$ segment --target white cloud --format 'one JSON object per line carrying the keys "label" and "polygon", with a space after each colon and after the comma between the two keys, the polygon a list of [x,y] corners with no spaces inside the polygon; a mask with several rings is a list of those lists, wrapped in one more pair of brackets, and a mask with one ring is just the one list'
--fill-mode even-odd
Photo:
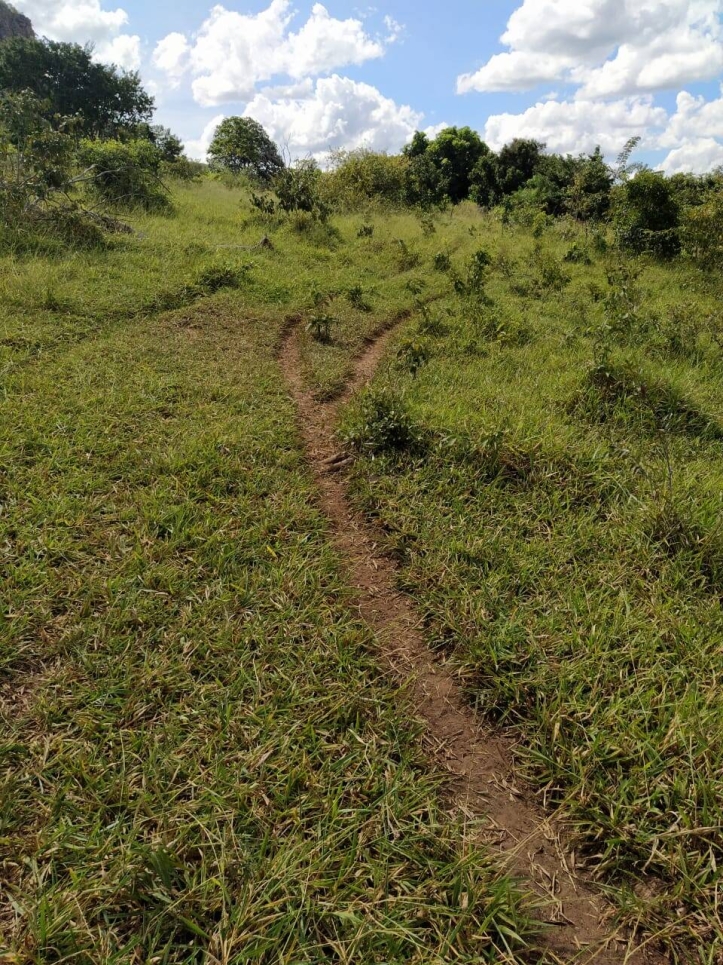
{"label": "white cloud", "polygon": [[191,47],[183,34],[175,32],[168,35],[156,44],[152,59],[154,66],[167,75],[172,87],[178,86],[184,74],[188,67]]}
{"label": "white cloud", "polygon": [[128,15],[124,9],[105,10],[100,0],[14,0],[14,6],[32,20],[36,34],[55,40],[94,44],[96,59],[109,63],[115,63],[124,68],[134,70],[139,68],[141,60],[141,45],[139,36],[124,33],[123,28],[128,24]]}
{"label": "white cloud", "polygon": [[712,138],[701,138],[687,143],[671,151],[662,163],[662,169],[669,175],[682,172],[707,173],[723,165],[723,144]]}
{"label": "white cloud", "polygon": [[360,64],[383,55],[386,45],[397,38],[400,26],[391,20],[387,24],[388,36],[383,40],[369,36],[360,20],[352,18],[342,20],[332,17],[322,4],[315,3],[308,18],[295,33],[291,28],[295,16],[290,0],[272,0],[267,8],[256,14],[244,14],[229,10],[221,5],[214,6],[191,45],[183,34],[172,34],[162,40],[156,48],[155,65],[168,73],[174,84],[187,67],[194,79],[192,87],[195,100],[203,106],[251,100],[258,84],[282,76],[298,79],[325,74],[344,66]]}
{"label": "white cloud", "polygon": [[550,100],[539,102],[520,114],[502,114],[489,117],[484,132],[485,139],[495,151],[517,137],[533,138],[546,143],[548,150],[564,153],[574,153],[593,150],[598,144],[607,155],[617,155],[629,138],[638,135],[649,138],[652,132],[661,132],[668,120],[668,113],[662,108],[656,107],[650,97],[637,97],[604,103],[597,101],[562,101]]}
{"label": "white cloud", "polygon": [[205,162],[207,158],[207,154],[215,133],[217,127],[225,118],[225,114],[219,114],[212,119],[204,128],[200,136],[197,140],[190,140],[185,143],[185,153],[191,158]]}
{"label": "white cloud", "polygon": [[341,148],[350,149],[364,147],[378,151],[399,151],[421,125],[423,115],[384,96],[373,86],[336,75],[314,81],[307,80],[291,88],[261,91],[248,104],[244,113],[258,120],[275,140],[293,157],[314,156],[322,161],[329,149]]}
{"label": "white cloud", "polygon": [[723,98],[710,101],[681,90],[673,115],[655,104],[654,94],[719,77],[723,71],[723,0],[521,0],[500,40],[509,50],[494,55],[476,71],[458,76],[457,92],[521,91],[558,82],[573,86],[572,93],[538,98],[538,102],[519,114],[508,113],[490,116],[484,133],[489,143],[496,148],[516,137],[533,137],[546,143],[550,150],[565,152],[589,151],[599,143],[607,155],[615,155],[630,136],[641,135],[643,150],[667,149],[666,170],[679,170],[686,165],[699,172],[720,164],[723,134]]}
{"label": "white cloud", "polygon": [[600,97],[625,96],[677,87],[684,83],[716,77],[723,68],[723,34],[720,17],[723,10],[723,0],[524,0],[511,16],[501,40],[510,51],[495,55],[476,72],[461,75],[458,80],[459,93],[471,91],[529,90],[541,83],[558,80],[581,85],[577,96],[584,101]]}
{"label": "white cloud", "polygon": [[665,131],[659,139],[659,146],[665,148],[675,147],[688,140],[695,141],[705,138],[723,138],[723,90],[721,98],[707,102],[704,97],[697,97],[685,91],[678,93],[676,104],[676,112],[670,117]]}

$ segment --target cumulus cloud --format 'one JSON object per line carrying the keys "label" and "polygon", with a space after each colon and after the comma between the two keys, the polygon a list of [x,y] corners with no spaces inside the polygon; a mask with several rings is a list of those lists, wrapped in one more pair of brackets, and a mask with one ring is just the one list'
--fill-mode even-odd
{"label": "cumulus cloud", "polygon": [[188,67],[191,48],[185,36],[177,32],[173,32],[157,43],[152,57],[153,65],[167,76],[172,87],[177,87]]}
{"label": "cumulus cloud", "polygon": [[720,17],[723,6],[722,0],[524,0],[511,16],[501,42],[510,49],[494,56],[475,72],[464,74],[458,78],[458,92],[478,91],[529,90],[544,82],[558,80],[579,84],[578,97],[583,100],[604,97],[624,96],[675,88],[681,84],[716,77],[723,68],[723,34]]}
{"label": "cumulus cloud", "polygon": [[671,116],[665,130],[659,140],[659,146],[665,148],[674,147],[687,140],[696,141],[705,138],[723,138],[723,90],[721,97],[710,101],[701,96],[695,96],[686,91],[681,91],[677,96],[675,113]]}
{"label": "cumulus cloud", "polygon": [[399,151],[421,125],[423,115],[382,95],[375,87],[334,74],[330,77],[304,81],[292,87],[261,91],[246,105],[245,114],[258,120],[275,140],[286,148],[292,157],[314,156],[322,161],[329,150],[339,148],[351,149],[363,147],[378,151]]}
{"label": "cumulus cloud", "polygon": [[36,33],[54,40],[94,44],[96,58],[106,63],[115,63],[124,68],[135,70],[141,66],[141,45],[139,36],[126,33],[122,30],[128,23],[128,15],[124,9],[106,10],[100,0],[65,0],[61,3],[56,0],[14,0],[14,6],[32,20]]}
{"label": "cumulus cloud", "polygon": [[[523,0],[510,17],[501,41],[508,49],[493,56],[476,71],[458,76],[458,93],[531,90],[543,84],[560,83],[573,87],[571,93],[538,98],[538,102],[522,112],[493,115],[488,119],[485,132],[490,145],[497,147],[517,136],[533,137],[546,143],[551,150],[569,152],[587,151],[599,144],[608,155],[615,155],[630,136],[641,135],[643,149],[670,151],[664,163],[666,170],[688,168],[702,172],[719,164],[722,147],[717,138],[723,138],[723,98],[711,101],[680,90],[684,85],[717,79],[723,71],[723,0]],[[676,111],[671,115],[655,103],[655,95],[664,90],[679,90]]]}
{"label": "cumulus cloud", "polygon": [[397,38],[401,29],[394,20],[387,23],[387,38],[381,39],[369,36],[360,20],[352,18],[342,20],[332,17],[322,4],[315,3],[307,20],[295,31],[291,28],[296,15],[291,7],[291,0],[271,0],[269,7],[256,14],[244,14],[229,10],[221,5],[214,6],[191,43],[182,34],[171,34],[157,45],[154,64],[169,75],[174,83],[187,68],[193,77],[192,87],[195,100],[204,107],[236,101],[249,101],[254,95],[258,84],[283,76],[296,79],[322,75],[348,65],[358,65],[383,55],[386,45]]}
{"label": "cumulus cloud", "polygon": [[694,141],[690,141],[671,151],[662,163],[662,169],[669,175],[682,172],[707,173],[723,165],[723,144],[713,138],[701,138]]}
{"label": "cumulus cloud", "polygon": [[651,132],[659,131],[667,124],[668,114],[663,108],[656,107],[650,97],[639,97],[607,102],[577,100],[573,101],[548,100],[539,102],[520,114],[505,113],[489,117],[485,127],[485,139],[495,151],[516,137],[530,137],[546,143],[549,150],[564,153],[591,151],[599,144],[606,154],[617,154],[628,139],[634,136],[650,137]]}

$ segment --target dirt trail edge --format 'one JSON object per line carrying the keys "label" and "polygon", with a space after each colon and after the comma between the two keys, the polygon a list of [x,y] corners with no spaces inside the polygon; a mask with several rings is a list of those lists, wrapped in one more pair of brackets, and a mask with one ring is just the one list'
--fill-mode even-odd
{"label": "dirt trail edge", "polygon": [[319,492],[321,506],[331,524],[332,540],[345,565],[361,616],[375,633],[381,659],[400,681],[409,682],[408,691],[416,713],[427,724],[426,741],[434,762],[451,774],[455,806],[486,823],[485,841],[502,856],[511,873],[529,883],[531,889],[548,901],[545,915],[551,926],[542,943],[548,960],[577,965],[657,965],[668,961],[651,947],[633,947],[611,929],[612,910],[575,865],[575,856],[563,827],[539,807],[530,791],[516,783],[509,742],[484,727],[466,702],[453,676],[432,655],[420,631],[421,621],[409,597],[397,590],[395,566],[379,546],[380,534],[351,505],[335,432],[339,409],[371,379],[401,316],[369,344],[354,363],[353,373],[343,392],[331,402],[318,402],[303,383],[299,324],[290,318],[278,353],[279,363],[298,411],[298,421]]}

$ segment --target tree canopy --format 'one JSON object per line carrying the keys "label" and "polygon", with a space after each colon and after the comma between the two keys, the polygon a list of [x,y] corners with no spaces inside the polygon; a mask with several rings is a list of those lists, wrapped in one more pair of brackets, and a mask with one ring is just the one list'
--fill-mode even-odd
{"label": "tree canopy", "polygon": [[47,119],[75,117],[79,133],[94,137],[112,137],[151,120],[154,106],[154,100],[143,88],[138,74],[94,62],[91,47],[23,37],[14,37],[0,44],[0,88],[8,92],[30,91],[44,104]]}
{"label": "tree canopy", "polygon": [[247,172],[261,181],[268,182],[284,168],[284,163],[277,147],[259,122],[251,118],[234,116],[225,119],[218,126],[208,152],[212,164],[235,173]]}

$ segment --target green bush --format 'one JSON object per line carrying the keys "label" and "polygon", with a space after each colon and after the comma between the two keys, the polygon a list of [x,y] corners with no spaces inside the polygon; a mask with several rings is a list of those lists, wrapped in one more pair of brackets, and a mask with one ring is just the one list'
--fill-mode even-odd
{"label": "green bush", "polygon": [[662,258],[670,258],[679,253],[681,245],[679,228],[680,212],[670,183],[662,173],[649,170],[642,170],[618,187],[614,194],[614,222],[619,243],[621,247],[637,254],[647,253]]}
{"label": "green bush", "polygon": [[34,249],[48,243],[81,248],[95,247],[104,244],[103,221],[92,213],[84,211],[71,197],[80,179],[75,172],[75,140],[69,132],[70,120],[56,118],[55,127],[43,116],[47,106],[27,91],[20,94],[6,94],[0,97],[0,216],[2,246],[18,249]]}
{"label": "green bush", "polygon": [[148,140],[137,140],[128,142],[85,140],[80,145],[79,156],[80,162],[88,172],[90,189],[99,199],[113,206],[125,208],[141,208],[148,211],[164,212],[172,208],[168,191],[161,179],[162,152]]}
{"label": "green bush", "polygon": [[409,160],[402,156],[392,156],[363,149],[347,152],[337,152],[332,155],[332,171],[323,177],[323,198],[331,206],[353,210],[371,202],[397,206],[405,203],[406,179]]}
{"label": "green bush", "polygon": [[342,434],[344,440],[352,449],[373,454],[410,452],[408,453],[422,452],[428,445],[428,433],[415,424],[402,396],[389,389],[368,389],[363,393],[352,422]]}
{"label": "green bush", "polygon": [[715,192],[711,192],[705,203],[688,209],[683,217],[682,237],[684,249],[690,258],[703,269],[708,271],[723,268],[723,189],[719,187]]}
{"label": "green bush", "polygon": [[278,205],[280,209],[288,213],[300,211],[308,213],[317,220],[326,221],[330,213],[329,205],[323,200],[320,193],[321,173],[318,167],[314,161],[301,161],[296,166],[282,169],[274,180],[274,189],[278,198]]}

